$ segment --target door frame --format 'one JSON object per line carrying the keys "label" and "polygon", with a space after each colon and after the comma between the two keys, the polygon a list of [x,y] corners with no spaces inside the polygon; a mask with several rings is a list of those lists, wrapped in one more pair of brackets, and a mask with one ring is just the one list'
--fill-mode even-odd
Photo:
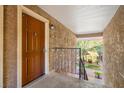
{"label": "door frame", "polygon": [[3,16],[4,12],[3,9],[3,5],[0,5],[0,88],[4,87],[3,86],[3,65],[4,57],[3,59],[4,55],[4,49],[3,44],[4,46],[4,41],[3,36],[4,38],[3,25],[3,21],[4,17]]}
{"label": "door frame", "polygon": [[45,23],[45,74],[48,74],[49,72],[49,20],[38,14],[28,8],[24,7],[26,6],[18,5],[17,8],[17,86],[18,88],[22,87],[22,13],[24,13],[33,17]]}

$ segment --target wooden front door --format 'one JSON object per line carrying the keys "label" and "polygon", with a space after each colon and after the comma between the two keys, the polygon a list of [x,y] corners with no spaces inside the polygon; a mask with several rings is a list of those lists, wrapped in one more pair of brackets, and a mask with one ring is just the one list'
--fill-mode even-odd
{"label": "wooden front door", "polygon": [[23,14],[22,19],[22,86],[23,86],[31,81],[44,74],[44,69],[45,65],[44,63],[45,55],[44,51],[45,45],[45,24],[42,22],[26,14]]}

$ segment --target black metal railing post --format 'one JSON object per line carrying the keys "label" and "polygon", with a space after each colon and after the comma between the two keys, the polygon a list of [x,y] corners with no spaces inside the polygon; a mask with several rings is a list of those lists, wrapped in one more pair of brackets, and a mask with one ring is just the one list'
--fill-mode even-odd
{"label": "black metal railing post", "polygon": [[[82,65],[83,71],[82,69],[83,73],[83,78],[84,80],[88,80],[88,77],[86,71],[84,61],[84,57],[82,61],[82,59],[80,60]],[[82,73],[82,72],[81,71],[81,73]]]}
{"label": "black metal railing post", "polygon": [[81,73],[81,66],[82,68],[81,64],[81,60],[80,62],[81,58],[81,47],[79,50],[79,78],[80,80],[82,76]]}

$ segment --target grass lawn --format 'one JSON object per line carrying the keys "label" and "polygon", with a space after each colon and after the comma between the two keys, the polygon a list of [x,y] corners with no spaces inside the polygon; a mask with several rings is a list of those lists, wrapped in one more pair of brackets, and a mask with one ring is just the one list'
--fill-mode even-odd
{"label": "grass lawn", "polygon": [[90,69],[99,70],[100,70],[100,66],[99,65],[91,64],[85,64],[85,67]]}

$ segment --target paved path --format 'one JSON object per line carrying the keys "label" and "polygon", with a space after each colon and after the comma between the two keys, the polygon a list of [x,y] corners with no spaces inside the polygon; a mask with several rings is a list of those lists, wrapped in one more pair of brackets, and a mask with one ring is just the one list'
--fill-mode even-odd
{"label": "paved path", "polygon": [[99,79],[95,78],[95,73],[94,72],[98,70],[95,70],[86,68],[86,71],[88,76],[88,80],[91,82],[97,83],[100,84],[104,84],[104,80],[102,75],[101,77],[103,78],[101,79]]}
{"label": "paved path", "polygon": [[105,88],[106,86],[99,84],[92,83],[87,81],[76,79],[78,78],[75,78],[65,75],[57,73],[53,72],[55,73],[52,73],[47,76],[45,76],[34,81],[26,86],[24,87],[33,88]]}

